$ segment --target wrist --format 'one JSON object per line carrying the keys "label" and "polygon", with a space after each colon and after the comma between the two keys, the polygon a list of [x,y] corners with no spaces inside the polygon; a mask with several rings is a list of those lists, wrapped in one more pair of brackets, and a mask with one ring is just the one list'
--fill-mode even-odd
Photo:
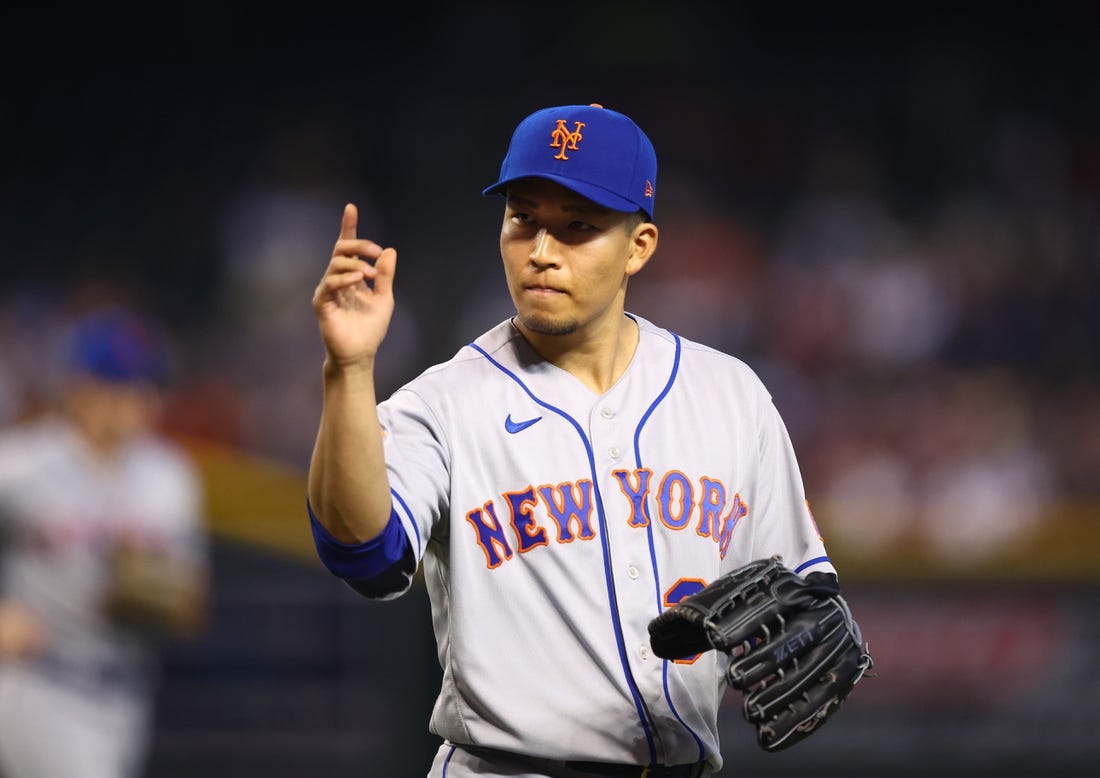
{"label": "wrist", "polygon": [[373,380],[375,360],[374,355],[348,360],[342,360],[329,355],[323,362],[323,376],[327,379],[344,379],[355,380],[364,378]]}
{"label": "wrist", "polygon": [[332,397],[337,394],[365,397],[373,402],[375,390],[374,375],[374,358],[357,360],[353,362],[340,362],[329,357],[324,363],[322,376],[326,397]]}

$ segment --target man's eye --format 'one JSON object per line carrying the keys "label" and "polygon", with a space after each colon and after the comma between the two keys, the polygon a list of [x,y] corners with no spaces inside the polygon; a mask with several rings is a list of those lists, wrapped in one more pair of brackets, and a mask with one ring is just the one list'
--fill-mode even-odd
{"label": "man's eye", "polygon": [[572,221],[569,226],[571,230],[578,231],[590,231],[595,229],[594,225],[580,221]]}

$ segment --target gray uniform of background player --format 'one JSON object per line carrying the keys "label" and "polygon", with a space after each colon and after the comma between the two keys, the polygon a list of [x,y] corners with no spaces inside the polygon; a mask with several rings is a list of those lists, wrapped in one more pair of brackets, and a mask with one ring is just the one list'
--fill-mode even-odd
{"label": "gray uniform of background player", "polygon": [[[431,368],[380,405],[386,460],[400,518],[425,569],[444,679],[430,728],[445,739],[554,758],[676,763],[706,760],[721,767],[716,720],[725,687],[719,655],[710,651],[692,663],[663,662],[649,650],[647,626],[665,602],[756,558],[776,554],[803,572],[833,572],[806,503],[796,459],[777,411],[755,374],[740,360],[675,336],[636,316],[641,334],[637,352],[627,371],[610,391],[598,397],[567,373],[537,358],[507,320],[482,336],[445,364]],[[560,505],[570,491],[586,520],[556,521],[543,493]],[[648,518],[628,495],[642,491],[635,469],[649,470]],[[443,745],[432,775],[469,757]]]}
{"label": "gray uniform of background player", "polygon": [[42,654],[25,659],[0,659],[0,774],[6,778],[120,778],[138,775],[147,748],[157,676],[155,645],[141,634],[112,626],[101,613],[108,566],[106,551],[112,539],[121,534],[203,564],[207,545],[202,533],[200,481],[190,462],[168,443],[148,436],[132,440],[110,460],[95,454],[71,424],[62,418],[50,418],[3,432],[0,441],[0,598],[30,610],[45,629],[46,643]]}

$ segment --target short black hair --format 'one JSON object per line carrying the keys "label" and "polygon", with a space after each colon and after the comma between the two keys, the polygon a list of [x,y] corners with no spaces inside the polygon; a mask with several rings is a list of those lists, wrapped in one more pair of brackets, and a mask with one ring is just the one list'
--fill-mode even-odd
{"label": "short black hair", "polygon": [[644,210],[639,209],[639,210],[629,213],[624,223],[624,226],[628,234],[632,232],[638,225],[651,221],[651,220]]}

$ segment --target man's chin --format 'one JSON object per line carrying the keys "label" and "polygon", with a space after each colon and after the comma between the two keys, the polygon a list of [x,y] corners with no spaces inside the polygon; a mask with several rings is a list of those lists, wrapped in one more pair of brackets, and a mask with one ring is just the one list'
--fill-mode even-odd
{"label": "man's chin", "polygon": [[527,315],[519,314],[517,318],[525,329],[534,333],[549,336],[563,336],[572,334],[577,331],[578,325],[576,320],[558,319],[537,315]]}

